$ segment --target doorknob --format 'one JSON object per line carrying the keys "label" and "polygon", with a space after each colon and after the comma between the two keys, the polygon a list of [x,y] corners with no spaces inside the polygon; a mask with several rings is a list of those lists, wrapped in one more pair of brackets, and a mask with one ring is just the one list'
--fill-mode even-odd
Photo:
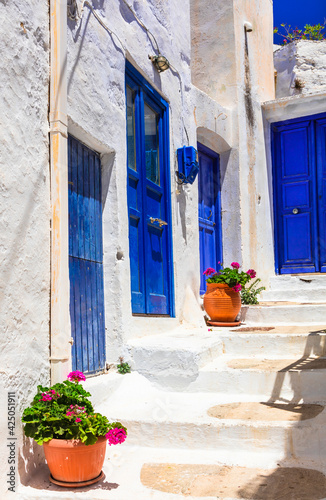
{"label": "doorknob", "polygon": [[292,211],[293,214],[298,214],[299,212],[298,208],[294,208]]}
{"label": "doorknob", "polygon": [[150,221],[151,223],[158,222],[160,228],[161,227],[164,225],[168,225],[168,223],[159,218],[156,218],[150,217]]}

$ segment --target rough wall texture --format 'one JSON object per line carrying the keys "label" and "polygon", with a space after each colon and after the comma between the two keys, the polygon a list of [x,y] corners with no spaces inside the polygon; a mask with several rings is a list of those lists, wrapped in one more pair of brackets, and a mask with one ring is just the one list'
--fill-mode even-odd
{"label": "rough wall texture", "polygon": [[281,48],[274,52],[274,63],[277,74],[276,97],[284,97],[294,95],[304,95],[319,92],[325,92],[326,88],[325,78],[326,74],[326,41],[319,41],[301,40],[289,44]]}
{"label": "rough wall texture", "polygon": [[[272,3],[268,0],[255,0],[251,2],[242,1],[234,3],[235,7],[236,56],[238,96],[239,155],[242,259],[244,267],[255,268],[265,284],[268,284],[268,277],[274,273],[274,262],[272,232],[271,203],[265,151],[264,132],[261,110],[261,101],[274,98],[273,56],[272,33],[273,28],[272,19]],[[252,32],[246,32],[243,25],[247,20],[252,26]]]}
{"label": "rough wall texture", "polygon": [[[1,363],[0,383],[1,413],[1,443],[7,438],[7,391],[14,391],[16,395],[16,434],[18,438],[16,456],[18,460],[18,447],[22,442],[20,415],[22,407],[29,403],[38,383],[46,383],[49,379],[49,332],[50,234],[48,142],[47,116],[49,67],[48,8],[47,2],[32,0],[25,2],[5,1],[0,2],[1,31],[0,46],[1,55],[0,68],[1,107],[0,190],[0,251],[1,259],[0,282],[0,323],[2,332],[0,341]],[[0,488],[7,490],[5,476],[8,471],[7,450],[3,445],[0,451]],[[20,471],[24,477],[24,464],[21,458],[19,464]],[[22,447],[22,454],[28,454],[29,444]]]}

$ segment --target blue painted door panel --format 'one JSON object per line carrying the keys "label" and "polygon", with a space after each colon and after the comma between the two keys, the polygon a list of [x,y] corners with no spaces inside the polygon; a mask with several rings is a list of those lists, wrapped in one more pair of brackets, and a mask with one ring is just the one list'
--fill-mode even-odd
{"label": "blue painted door panel", "polygon": [[198,186],[199,192],[198,206],[199,226],[200,271],[201,275],[200,293],[204,294],[206,290],[206,282],[203,273],[208,267],[212,267],[217,270],[221,267],[217,262],[222,262],[222,230],[221,217],[219,169],[219,158],[217,154],[200,144],[198,144],[199,162]]}
{"label": "blue painted door panel", "polygon": [[[143,82],[139,74],[127,64],[126,85],[127,117],[127,152],[129,231],[132,307],[132,312],[136,314],[173,315],[172,266],[171,231],[170,224],[168,149],[168,108],[165,102],[152,93],[148,83]],[[168,225],[160,225],[155,219],[165,221]]]}
{"label": "blue painted door panel", "polygon": [[326,119],[314,119],[310,117],[305,119],[299,119],[273,124],[273,136],[274,190],[276,257],[276,270],[279,274],[322,272],[326,272],[325,237],[326,192],[324,187],[326,175],[325,134]]}
{"label": "blue painted door panel", "polygon": [[70,286],[70,310],[72,334],[74,341],[72,348],[72,362],[73,370],[77,369],[86,373],[94,373],[105,368],[105,336],[104,313],[103,270],[101,184],[101,168],[99,155],[69,135],[68,144],[69,222],[69,264]]}
{"label": "blue painted door panel", "polygon": [[316,152],[318,191],[317,195],[318,199],[318,213],[319,217],[318,236],[318,245],[320,253],[320,272],[326,272],[326,118],[322,119],[316,120]]}

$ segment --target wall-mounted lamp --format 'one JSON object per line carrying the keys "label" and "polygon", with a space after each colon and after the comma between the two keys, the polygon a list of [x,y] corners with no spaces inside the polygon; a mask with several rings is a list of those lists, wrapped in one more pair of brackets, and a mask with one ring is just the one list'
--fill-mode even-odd
{"label": "wall-mounted lamp", "polygon": [[253,31],[253,27],[251,23],[249,21],[245,21],[244,24],[244,28],[246,32],[251,32]]}
{"label": "wall-mounted lamp", "polygon": [[170,65],[170,64],[166,57],[165,57],[160,54],[157,56],[148,56],[149,58],[155,66],[159,73],[169,69]]}

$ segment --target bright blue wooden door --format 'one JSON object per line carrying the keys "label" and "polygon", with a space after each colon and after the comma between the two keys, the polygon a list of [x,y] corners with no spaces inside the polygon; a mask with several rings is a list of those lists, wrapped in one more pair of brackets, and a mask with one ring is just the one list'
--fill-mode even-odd
{"label": "bright blue wooden door", "polygon": [[325,130],[326,118],[308,117],[279,123],[273,125],[274,202],[276,254],[276,272],[281,274],[294,273],[326,272],[325,230],[326,218],[326,162],[325,145],[326,137]]}
{"label": "bright blue wooden door", "polygon": [[68,144],[69,227],[69,265],[70,287],[70,310],[72,334],[74,341],[72,348],[72,367],[86,373],[93,373],[103,370],[105,366],[105,334],[104,311],[103,272],[102,221],[101,183],[101,165],[99,155],[69,135]]}
{"label": "bright blue wooden door", "polygon": [[222,230],[221,217],[219,169],[219,156],[215,153],[202,145],[198,143],[199,163],[200,167],[198,177],[198,206],[199,230],[200,268],[201,279],[200,288],[200,293],[204,294],[206,290],[206,282],[203,273],[209,266],[217,270],[221,267],[217,262],[222,262]]}
{"label": "bright blue wooden door", "polygon": [[129,213],[129,241],[131,280],[132,312],[136,314],[165,315],[173,315],[172,253],[170,215],[169,169],[168,120],[168,105],[128,63],[126,69],[127,132],[128,209]]}
{"label": "bright blue wooden door", "polygon": [[319,260],[320,272],[326,272],[326,118],[322,118],[317,120],[316,121],[316,153],[317,175],[317,192],[319,224],[318,226]]}

